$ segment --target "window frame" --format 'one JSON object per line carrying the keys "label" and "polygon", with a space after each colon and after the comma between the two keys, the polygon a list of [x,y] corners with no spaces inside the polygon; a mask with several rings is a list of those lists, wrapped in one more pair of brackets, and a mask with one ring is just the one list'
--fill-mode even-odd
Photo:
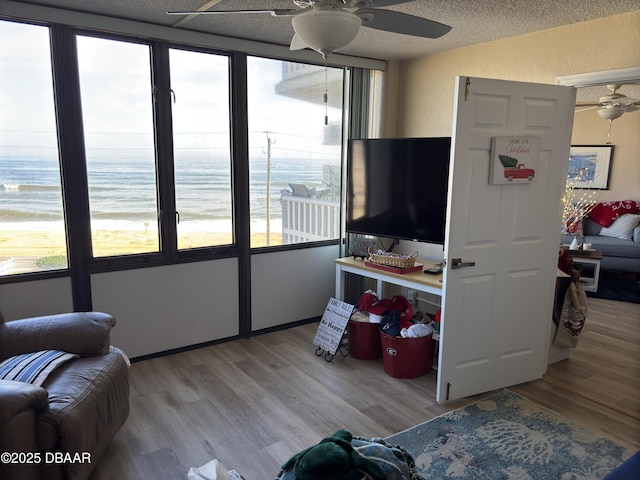
{"label": "window frame", "polygon": [[[88,259],[87,268],[90,273],[101,273],[105,272],[235,257],[240,256],[237,240],[230,244],[206,246],[179,250],[177,246],[177,214],[175,198],[175,182],[173,134],[171,111],[171,103],[172,99],[170,81],[169,52],[172,48],[227,57],[232,71],[233,54],[226,52],[222,52],[218,50],[158,40],[148,40],[127,35],[90,31],[83,29],[74,28],[74,34],[147,45],[150,50],[151,63],[150,68],[153,96],[153,101],[156,192],[158,197],[159,251],[101,257],[92,256]],[[232,159],[232,204],[236,202],[233,184],[233,151],[231,151]],[[231,122],[231,137],[233,138],[233,122]],[[229,82],[233,84],[230,77]]]}
{"label": "window frame", "polygon": [[[60,203],[64,235],[64,245],[66,260],[67,267],[61,268],[56,268],[40,271],[36,270],[22,273],[12,273],[0,276],[0,278],[5,278],[12,279],[40,275],[44,278],[58,278],[64,276],[70,268],[70,261],[68,249],[69,240],[66,223],[65,205],[63,185],[63,175],[59,169],[58,177],[60,192]],[[55,150],[58,168],[60,169],[61,146],[58,138],[56,93],[54,88],[52,48],[51,43],[51,27],[47,22],[27,21],[23,21],[19,19],[6,19],[8,23],[22,25],[29,27],[37,27],[47,29],[41,33],[47,33],[49,50],[47,53],[50,58],[49,65],[50,70],[48,78],[51,82],[51,95],[53,103],[53,119],[55,132],[52,132],[56,139]]]}
{"label": "window frame", "polygon": [[[226,52],[213,51],[209,49],[194,47],[181,44],[167,44],[166,53],[169,60],[171,49],[197,53],[215,55],[227,58],[227,76],[229,96],[227,100],[229,108],[228,122],[229,134],[229,145],[230,191],[232,232],[231,230],[232,239],[231,243],[219,245],[202,246],[191,248],[178,249],[178,224],[175,224],[176,230],[175,238],[176,240],[176,249],[178,258],[185,258],[198,257],[208,252],[213,255],[212,249],[219,251],[237,246],[237,238],[235,226],[235,220],[236,218],[234,204],[236,206],[237,200],[234,195],[234,160],[233,147],[234,133],[233,114],[231,106],[233,93],[232,64],[234,60],[234,56]],[[174,137],[172,112],[171,110],[166,120],[170,120],[171,126],[171,150],[167,150],[171,152],[171,173],[175,174],[175,148],[173,142]],[[177,209],[176,200],[176,184],[174,178],[172,184],[174,208]],[[166,73],[169,84],[167,90],[173,92],[170,82],[170,62],[167,60],[168,68]],[[180,212],[176,210],[176,216]]]}
{"label": "window frame", "polygon": [[[344,192],[343,183],[346,161],[349,118],[348,99],[349,99],[348,88],[350,75],[349,73],[350,69],[343,65],[332,65],[327,63],[303,61],[293,59],[247,53],[244,57],[248,60],[251,57],[283,62],[296,63],[324,68],[341,68],[343,77],[342,94],[341,137],[341,153],[339,169],[340,171],[340,195],[341,199],[340,203],[338,223],[340,232],[338,238],[273,245],[250,247],[251,253],[259,253],[276,252],[308,248],[320,247],[343,244],[345,233],[343,223],[343,203]],[[248,133],[249,122],[247,118],[245,125]],[[247,138],[247,149],[251,148]],[[249,223],[251,220],[251,215],[249,211]],[[250,168],[248,162],[246,168]]]}
{"label": "window frame", "polygon": [[[13,18],[0,16],[0,20],[49,27],[59,149],[59,162],[62,174],[63,204],[67,237],[68,269],[34,272],[0,276],[0,284],[70,276],[74,285],[74,302],[77,309],[89,309],[91,305],[90,274],[131,269],[234,257],[242,258],[252,254],[320,247],[344,243],[344,232],[336,239],[256,247],[250,247],[249,177],[248,172],[247,65],[248,53],[174,41],[167,41],[136,35],[61,24],[45,20]],[[178,250],[176,224],[169,219],[171,215],[161,214],[159,230],[159,252],[93,258],[92,249],[85,148],[78,75],[78,60],[75,40],[78,35],[149,45],[152,60],[151,73],[152,81],[158,89],[169,86],[168,52],[170,48],[227,56],[229,60],[231,152],[231,173],[233,244]],[[164,95],[162,100],[154,102],[154,129],[158,206],[160,212],[175,212],[174,168],[173,161],[173,134],[171,130],[170,95]],[[344,69],[343,106],[343,132],[347,132],[348,96],[346,91],[349,67],[332,64]],[[277,60],[323,66],[322,61],[318,62],[251,53],[251,55]],[[343,162],[347,135],[343,134]]]}

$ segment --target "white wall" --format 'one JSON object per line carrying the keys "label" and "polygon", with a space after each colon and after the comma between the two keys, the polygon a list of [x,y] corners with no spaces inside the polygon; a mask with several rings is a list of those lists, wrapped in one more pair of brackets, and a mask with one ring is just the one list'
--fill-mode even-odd
{"label": "white wall", "polygon": [[334,259],[339,258],[339,246],[331,246],[253,255],[251,263],[252,330],[258,330],[322,315],[330,298],[335,295],[335,268]]}
{"label": "white wall", "polygon": [[[611,173],[609,177],[609,189],[597,192],[597,201],[610,201],[631,199],[640,201],[640,111],[626,113],[612,123],[610,141],[614,146],[611,162]],[[576,113],[574,123],[572,145],[596,145],[608,143],[609,122],[600,118],[595,110],[589,110]]]}
{"label": "white wall", "polygon": [[0,308],[6,321],[22,318],[68,312],[73,311],[73,306],[70,277],[0,285]]}
{"label": "white wall", "polygon": [[[239,335],[239,289],[238,262],[236,258],[91,274],[93,310],[106,312],[116,317],[118,322],[111,335],[112,344],[122,349],[132,358],[166,351]],[[253,254],[251,258],[252,331],[270,328],[322,315],[329,299],[335,294],[335,258],[339,257],[339,245],[288,251]],[[70,278],[55,279],[0,285],[0,308],[7,320],[73,311]]]}
{"label": "white wall", "polygon": [[[399,70],[389,85],[388,104],[397,104],[397,117],[388,116],[387,131],[389,135],[402,137],[451,135],[453,116],[453,100],[454,80],[457,75],[553,84],[559,76],[618,69],[638,66],[640,57],[640,10],[634,12],[472,46],[396,63],[389,71]],[[623,115],[613,123],[612,141],[616,146],[612,163],[611,189],[602,193],[602,200],[640,199],[640,126],[640,111]],[[601,144],[606,142],[607,122],[599,118],[587,126],[587,112],[575,116],[573,144]]]}
{"label": "white wall", "polygon": [[112,314],[117,318],[118,323],[112,332],[111,343],[123,349],[131,358],[238,335],[239,331],[239,304],[237,259],[229,259],[96,274],[91,276],[94,309]]}

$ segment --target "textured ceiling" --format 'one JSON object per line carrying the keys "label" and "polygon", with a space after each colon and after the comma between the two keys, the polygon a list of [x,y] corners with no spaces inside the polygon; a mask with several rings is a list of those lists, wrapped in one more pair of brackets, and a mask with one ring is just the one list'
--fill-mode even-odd
{"label": "textured ceiling", "polygon": [[[339,52],[349,55],[384,60],[400,60],[424,56],[438,52],[554,28],[640,10],[640,0],[415,0],[385,8],[437,21],[452,26],[452,30],[441,38],[429,39],[385,32],[368,28],[361,28],[355,40]],[[23,0],[19,3],[41,5],[140,21],[177,28],[288,46],[294,34],[290,17],[275,17],[268,14],[240,14],[181,16],[166,15],[167,11],[199,10],[279,9],[297,8],[291,0],[61,0]],[[577,103],[593,102],[609,92],[605,86],[578,89]],[[640,85],[624,85],[619,92],[633,98],[640,98]]]}
{"label": "textured ceiling", "polygon": [[[385,8],[434,20],[454,27],[449,33],[438,39],[428,39],[384,32],[362,27],[355,41],[340,51],[344,54],[384,60],[403,59],[423,56],[437,52],[529,33],[620,14],[640,10],[640,0],[416,0]],[[271,8],[296,8],[292,0],[58,0],[24,1],[20,3],[31,3],[142,21],[180,28],[283,45],[289,45],[294,33],[289,17],[274,17],[268,14],[202,15],[188,18],[165,15],[168,10],[195,10],[205,5],[214,10],[218,9],[227,10]]]}
{"label": "textured ceiling", "polygon": [[[601,97],[611,93],[607,87],[603,85],[603,86],[584,87],[578,88],[576,102],[578,104],[583,103],[596,102]],[[640,83],[630,84],[622,85],[616,92],[637,100],[640,100]]]}

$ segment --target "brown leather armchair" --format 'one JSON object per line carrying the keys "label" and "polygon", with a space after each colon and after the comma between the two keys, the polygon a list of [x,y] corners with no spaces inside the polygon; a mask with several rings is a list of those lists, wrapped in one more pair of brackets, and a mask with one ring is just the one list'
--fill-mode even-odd
{"label": "brown leather armchair", "polygon": [[128,362],[122,352],[110,346],[110,332],[117,320],[108,314],[96,312],[62,314],[5,322],[0,312],[0,362],[17,355],[45,350],[62,350],[79,356],[64,363],[51,372],[41,386],[10,380],[0,380],[0,456],[0,478],[5,480],[58,479],[86,479],[113,438],[129,415],[129,393]]}

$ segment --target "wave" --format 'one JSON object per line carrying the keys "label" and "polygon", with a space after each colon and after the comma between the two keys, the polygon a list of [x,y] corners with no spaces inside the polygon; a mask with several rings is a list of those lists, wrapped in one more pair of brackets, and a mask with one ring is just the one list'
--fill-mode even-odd
{"label": "wave", "polygon": [[56,231],[60,232],[64,232],[64,220],[54,221],[34,221],[12,222],[7,222],[1,219],[0,220],[0,229],[3,233],[20,231],[21,232],[52,232]]}
{"label": "wave", "polygon": [[[144,228],[144,223],[156,225],[157,219],[158,197],[156,187],[155,171],[148,161],[137,161],[105,160],[97,162],[89,161],[89,203],[92,222],[131,222],[132,228]],[[0,222],[35,222],[60,221],[63,217],[63,198],[57,159],[23,159],[0,158],[3,176],[0,185]],[[175,179],[176,189],[175,194],[176,208],[180,213],[180,229],[190,222],[230,221],[233,209],[232,184],[229,158],[220,161],[204,160],[195,157],[176,162]],[[304,183],[311,188],[322,185],[324,167],[320,164],[274,158],[271,165],[271,195],[272,219],[279,215],[280,191],[289,190],[292,183]],[[267,215],[267,159],[251,159],[249,190],[251,218],[265,220]]]}
{"label": "wave", "polygon": [[0,187],[2,190],[9,191],[59,191],[61,190],[60,186],[50,185],[44,185],[22,184],[2,184]]}
{"label": "wave", "polygon": [[[94,212],[91,215],[92,220],[108,220],[138,222],[155,222],[157,217],[155,211],[151,210],[145,211],[126,211]],[[187,210],[179,211],[180,215],[180,221],[205,221],[213,219],[220,220],[227,220],[231,218],[231,208],[216,208],[212,207],[202,209],[197,211],[193,210],[189,211]]]}
{"label": "wave", "polygon": [[155,223],[157,216],[154,210],[149,210],[147,211],[122,211],[100,212],[93,212],[91,215],[92,222],[97,221],[123,221],[141,224],[148,223]]}
{"label": "wave", "polygon": [[12,222],[35,221],[58,221],[62,219],[62,214],[38,212],[29,212],[21,210],[0,209],[0,222]]}

